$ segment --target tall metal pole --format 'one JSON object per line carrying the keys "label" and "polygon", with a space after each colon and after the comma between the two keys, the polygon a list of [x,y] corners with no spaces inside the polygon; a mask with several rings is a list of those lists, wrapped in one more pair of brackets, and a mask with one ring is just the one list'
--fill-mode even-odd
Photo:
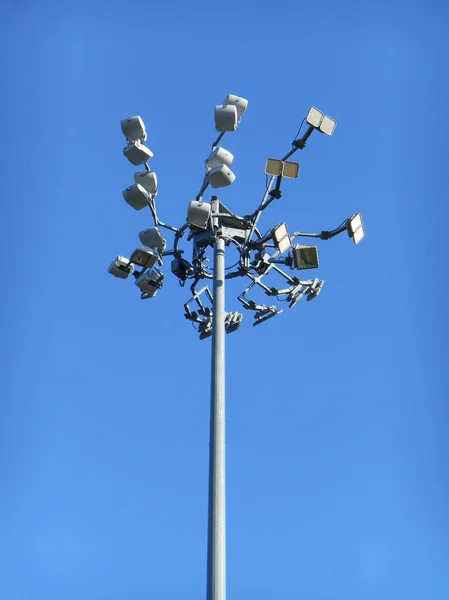
{"label": "tall metal pole", "polygon": [[[207,600],[226,600],[226,522],[225,499],[225,305],[225,243],[220,231],[219,218],[214,221],[215,236],[214,249],[213,308],[212,357],[210,428],[209,472],[208,536],[207,577]],[[219,213],[219,204],[215,196],[212,200],[212,213]]]}

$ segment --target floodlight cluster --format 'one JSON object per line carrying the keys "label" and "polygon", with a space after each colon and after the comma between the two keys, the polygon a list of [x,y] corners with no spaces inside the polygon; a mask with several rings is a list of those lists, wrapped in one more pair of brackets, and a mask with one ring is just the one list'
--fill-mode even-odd
{"label": "floodlight cluster", "polygon": [[[182,286],[190,280],[192,296],[184,305],[185,317],[197,328],[201,340],[210,337],[213,326],[213,297],[207,285],[198,290],[198,284],[205,279],[213,279],[212,269],[208,265],[206,253],[214,244],[217,236],[224,237],[226,245],[235,244],[240,259],[225,278],[246,277],[251,281],[238,298],[244,309],[253,311],[255,326],[283,312],[277,306],[257,303],[246,296],[255,288],[261,289],[268,296],[286,302],[291,309],[303,296],[309,302],[320,294],[324,281],[318,278],[302,280],[285,272],[281,267],[299,271],[318,268],[318,250],[316,245],[294,243],[296,238],[304,237],[329,240],[345,230],[357,245],[366,236],[360,213],[355,214],[335,229],[318,233],[289,233],[287,224],[283,222],[271,228],[263,235],[258,228],[259,218],[272,201],[282,197],[281,185],[284,179],[297,179],[300,164],[286,160],[299,149],[304,149],[311,134],[316,130],[329,136],[335,131],[336,121],[313,106],[305,118],[309,127],[301,138],[293,140],[291,149],[282,159],[268,158],[264,169],[270,180],[260,205],[250,216],[237,216],[213,195],[211,203],[202,200],[208,187],[215,189],[230,186],[236,180],[232,169],[234,154],[219,144],[225,134],[236,130],[247,108],[248,100],[229,94],[221,104],[214,107],[215,127],[219,134],[204,162],[205,172],[202,185],[196,197],[188,202],[186,220],[180,228],[163,223],[159,218],[156,207],[156,197],[159,191],[156,173],[150,169],[148,162],[153,158],[153,152],[143,144],[147,139],[146,129],[141,116],[133,116],[121,121],[121,128],[127,142],[122,154],[135,166],[144,166],[145,170],[134,172],[134,182],[122,191],[123,199],[136,210],[149,208],[155,225],[138,233],[140,244],[128,258],[118,255],[109,268],[109,273],[120,279],[126,279],[132,274],[143,299],[153,298],[163,285],[163,257],[171,256],[171,270]],[[225,332],[230,333],[238,329],[242,320],[242,313],[235,311],[225,313]],[[188,261],[180,247],[180,242],[186,232],[193,243],[192,260]],[[270,273],[279,275],[285,283],[285,287],[277,288],[265,284],[265,279]],[[160,228],[164,228],[174,233],[173,246],[170,250]]]}

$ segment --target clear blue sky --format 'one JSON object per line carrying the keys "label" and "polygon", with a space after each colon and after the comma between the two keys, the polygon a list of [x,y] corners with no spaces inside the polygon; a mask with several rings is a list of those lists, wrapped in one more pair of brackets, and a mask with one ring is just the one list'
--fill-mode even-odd
{"label": "clear blue sky", "polygon": [[[180,288],[167,260],[165,286],[155,299],[142,302],[132,281],[117,281],[106,272],[116,254],[129,255],[138,244],[137,232],[151,225],[149,212],[134,212],[120,196],[136,169],[124,159],[120,119],[135,113],[144,117],[160,188],[158,199],[161,218],[180,226],[203,177],[203,161],[214,138],[213,108],[230,92],[246,97],[250,104],[238,130],[224,146],[234,153],[236,182],[219,195],[223,202],[242,215],[254,210],[264,190],[264,159],[284,155],[310,105],[315,105],[339,121],[333,138],[315,134],[300,157],[301,173],[263,218],[262,229],[286,220],[291,230],[315,231],[330,229],[355,212],[363,213],[368,237],[357,247],[344,235],[320,245],[320,277],[327,281],[320,296],[254,329],[248,312],[239,331],[227,337],[228,597],[233,600],[299,598],[310,600],[445,600],[449,598],[448,356],[447,271],[448,7],[444,2],[317,3],[95,2],[62,3],[4,0],[0,5],[2,229],[0,243],[3,256],[0,445],[0,598],[7,600],[195,600],[205,597],[210,340],[201,342],[182,314],[189,290]],[[234,280],[227,287],[227,310],[236,310],[243,282]]]}

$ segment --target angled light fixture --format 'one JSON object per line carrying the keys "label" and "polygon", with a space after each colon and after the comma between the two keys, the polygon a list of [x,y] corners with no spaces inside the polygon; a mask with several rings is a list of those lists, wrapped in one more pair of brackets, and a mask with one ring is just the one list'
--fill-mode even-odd
{"label": "angled light fixture", "polygon": [[190,202],[188,208],[187,221],[190,227],[203,230],[207,228],[208,223],[211,212],[211,204],[194,200]]}
{"label": "angled light fixture", "polygon": [[233,163],[234,157],[229,151],[221,147],[216,147],[213,151],[205,161],[205,165],[207,169],[212,169],[224,165],[228,167]]}
{"label": "angled light fixture", "polygon": [[134,173],[134,179],[135,183],[140,184],[151,196],[156,196],[158,191],[157,177],[155,172],[142,171],[144,172],[138,172]]}
{"label": "angled light fixture", "polygon": [[140,184],[136,184],[136,183],[124,189],[122,193],[124,198],[126,202],[136,210],[140,210],[150,204],[149,194]]}
{"label": "angled light fixture", "polygon": [[219,105],[215,107],[214,112],[215,124],[217,131],[224,132],[232,132],[236,130],[237,122],[238,119],[237,114],[237,110],[236,106],[232,105]]}
{"label": "angled light fixture", "polygon": [[206,178],[207,181],[214,189],[224,187],[231,185],[234,181],[236,177],[234,173],[230,170],[228,166],[224,165],[220,165],[212,169],[207,173]]}
{"label": "angled light fixture", "polygon": [[281,253],[285,252],[290,246],[291,242],[286,223],[285,222],[280,224],[273,228],[272,233],[272,239],[276,247],[279,251]]}
{"label": "angled light fixture", "polygon": [[294,244],[292,248],[293,268],[300,270],[306,269],[317,268],[319,264],[318,259],[318,251],[316,246],[310,245],[306,245]]}
{"label": "angled light fixture", "polygon": [[269,158],[266,162],[265,169],[265,173],[271,175],[294,179],[297,178],[299,170],[299,164],[294,162],[284,161],[277,159]]}
{"label": "angled light fixture", "polygon": [[129,142],[140,141],[146,142],[147,136],[144,123],[140,116],[131,116],[121,121],[121,128],[124,135]]}
{"label": "angled light fixture", "polygon": [[138,266],[146,268],[150,268],[154,266],[157,261],[159,257],[157,252],[151,248],[146,246],[141,246],[136,249],[132,254],[130,258],[130,262]]}
{"label": "angled light fixture", "polygon": [[115,277],[123,279],[127,279],[129,275],[134,271],[134,265],[130,261],[130,260],[122,256],[118,256],[111,264],[108,269],[108,272]]}
{"label": "angled light fixture", "polygon": [[317,129],[321,132],[329,136],[332,135],[336,127],[336,121],[330,117],[325,115],[320,111],[314,107],[311,107],[306,118],[308,124]]}
{"label": "angled light fixture", "polygon": [[163,252],[166,246],[166,241],[157,227],[153,227],[139,232],[139,238],[142,244],[147,247],[156,249],[159,253]]}
{"label": "angled light fixture", "polygon": [[248,104],[248,100],[242,98],[235,95],[229,94],[223,102],[223,105],[231,105],[236,106],[238,122],[245,112]]}
{"label": "angled light fixture", "polygon": [[129,161],[129,162],[135,166],[139,166],[143,164],[149,160],[153,157],[153,152],[145,146],[138,141],[133,141],[128,144],[123,150],[123,154]]}
{"label": "angled light fixture", "polygon": [[161,273],[153,269],[147,270],[136,279],[135,284],[137,286],[141,289],[142,293],[141,298],[144,299],[150,298],[155,296],[158,290],[162,287],[163,283],[164,275]]}
{"label": "angled light fixture", "polygon": [[362,220],[361,214],[357,213],[351,217],[348,221],[347,226],[348,235],[352,238],[355,244],[358,244],[365,236],[365,231]]}

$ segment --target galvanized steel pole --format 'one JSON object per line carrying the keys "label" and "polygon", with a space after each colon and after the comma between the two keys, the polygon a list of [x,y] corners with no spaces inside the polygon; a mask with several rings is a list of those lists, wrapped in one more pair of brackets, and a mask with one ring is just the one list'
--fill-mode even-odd
{"label": "galvanized steel pole", "polygon": [[[218,217],[215,221],[213,300],[212,366],[210,426],[208,530],[207,583],[207,600],[226,600],[226,537],[225,482],[225,243],[221,234]],[[217,198],[212,199],[212,213],[219,213],[219,204]]]}

